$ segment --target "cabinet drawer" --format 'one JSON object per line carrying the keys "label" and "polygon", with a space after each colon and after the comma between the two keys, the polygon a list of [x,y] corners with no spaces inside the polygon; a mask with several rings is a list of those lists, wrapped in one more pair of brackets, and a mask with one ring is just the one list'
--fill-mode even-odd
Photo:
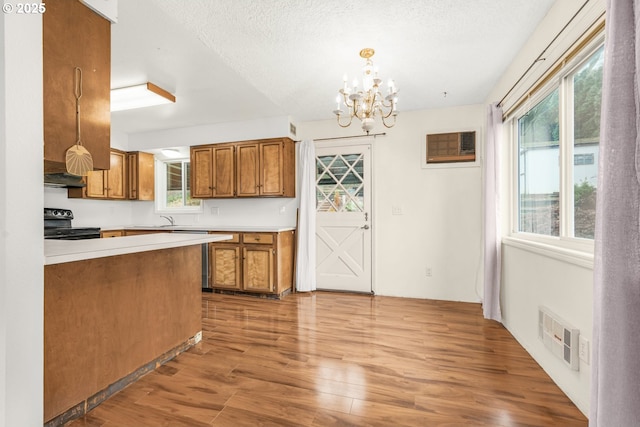
{"label": "cabinet drawer", "polygon": [[221,243],[239,243],[240,241],[240,237],[239,233],[227,232],[209,232],[209,234],[226,235],[232,235],[232,237],[230,240],[226,240],[218,242],[212,242],[216,244]]}
{"label": "cabinet drawer", "polygon": [[124,236],[124,231],[122,230],[113,230],[109,231],[101,231],[101,238],[105,238],[120,237]]}
{"label": "cabinet drawer", "polygon": [[270,245],[274,243],[274,239],[273,234],[267,233],[243,233],[243,243],[248,244],[268,244]]}

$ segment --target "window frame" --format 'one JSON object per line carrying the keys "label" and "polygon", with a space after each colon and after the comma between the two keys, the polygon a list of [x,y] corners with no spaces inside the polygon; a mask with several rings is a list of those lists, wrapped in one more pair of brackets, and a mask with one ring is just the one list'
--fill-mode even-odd
{"label": "window frame", "polygon": [[[509,207],[509,235],[502,240],[505,244],[526,249],[559,259],[587,267],[593,267],[594,239],[574,237],[574,173],[573,102],[573,78],[580,69],[604,44],[604,31],[589,43],[542,87],[534,93],[529,95],[525,102],[512,113],[504,125],[510,142],[509,147],[509,187],[510,200]],[[518,122],[526,113],[549,95],[558,88],[559,102],[559,176],[560,180],[559,203],[560,214],[559,223],[559,237],[520,231],[519,156],[519,135]]]}
{"label": "window frame", "polygon": [[[201,214],[204,210],[204,205],[203,200],[199,199],[200,203],[199,206],[188,206],[174,207],[170,208],[166,206],[167,182],[167,164],[181,162],[183,165],[190,162],[190,157],[181,157],[179,158],[174,158],[161,160],[156,158],[155,163],[155,189],[156,193],[155,200],[155,213],[160,214]],[[186,191],[185,186],[185,179],[183,176],[183,191]]]}

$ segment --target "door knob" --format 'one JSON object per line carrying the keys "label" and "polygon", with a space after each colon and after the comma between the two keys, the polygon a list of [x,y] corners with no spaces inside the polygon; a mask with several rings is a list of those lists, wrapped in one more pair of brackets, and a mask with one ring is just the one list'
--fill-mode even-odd
{"label": "door knob", "polygon": [[365,224],[365,225],[361,227],[361,229],[368,230],[370,228],[369,225]]}

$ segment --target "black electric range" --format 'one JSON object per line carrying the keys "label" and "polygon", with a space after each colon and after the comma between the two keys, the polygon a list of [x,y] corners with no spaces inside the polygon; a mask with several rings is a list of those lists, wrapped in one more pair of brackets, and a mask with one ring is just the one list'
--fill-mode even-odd
{"label": "black electric range", "polygon": [[44,239],[73,240],[100,238],[100,228],[96,227],[72,227],[71,221],[74,217],[72,211],[67,209],[49,208],[44,208]]}

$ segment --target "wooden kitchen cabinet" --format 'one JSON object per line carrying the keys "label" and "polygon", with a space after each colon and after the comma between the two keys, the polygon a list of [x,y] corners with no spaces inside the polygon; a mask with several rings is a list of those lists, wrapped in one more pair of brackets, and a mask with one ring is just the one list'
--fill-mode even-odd
{"label": "wooden kitchen cabinet", "polygon": [[276,138],[270,139],[198,146],[191,147],[192,197],[197,198],[268,197],[295,197],[295,151],[294,142],[288,138]]}
{"label": "wooden kitchen cabinet", "polygon": [[243,289],[247,291],[271,293],[274,291],[274,274],[275,266],[274,261],[275,249],[271,247],[245,246],[243,249]]}
{"label": "wooden kitchen cabinet", "polygon": [[232,234],[232,239],[209,244],[209,276],[208,281],[211,288],[241,290],[241,258],[240,233],[223,233],[211,232],[208,234]]}
{"label": "wooden kitchen cabinet", "polygon": [[103,238],[123,237],[125,234],[124,230],[110,230],[106,231],[101,231],[100,233],[100,237]]}
{"label": "wooden kitchen cabinet", "polygon": [[211,146],[193,148],[191,151],[192,197],[197,198],[230,198],[235,196],[235,145],[231,144],[218,144]]}
{"label": "wooden kitchen cabinet", "polygon": [[237,197],[267,197],[271,196],[284,197],[295,197],[295,177],[294,142],[288,138],[280,138],[276,139],[264,140],[238,144],[237,151]]}
{"label": "wooden kitchen cabinet", "polygon": [[256,233],[222,232],[218,233],[234,235],[233,239],[222,242],[211,243],[209,247],[209,286],[215,290],[222,290],[282,296],[293,288],[293,265],[294,231],[268,233],[264,232]]}
{"label": "wooden kitchen cabinet", "polygon": [[154,200],[154,157],[151,153],[137,152],[124,152],[113,148],[110,155],[110,169],[102,171],[91,171],[84,179],[87,187],[81,188],[68,188],[68,198],[77,198],[111,200]]}
{"label": "wooden kitchen cabinet", "polygon": [[126,152],[127,160],[128,191],[127,194],[129,200],[134,200],[153,201],[155,192],[155,160],[153,154],[136,151],[136,152]]}
{"label": "wooden kitchen cabinet", "polygon": [[102,171],[92,171],[85,177],[86,187],[82,188],[68,188],[68,198],[86,198],[122,200],[126,199],[127,188],[126,187],[127,178],[126,171],[126,153],[118,150],[112,150],[110,154],[110,169]]}
{"label": "wooden kitchen cabinet", "polygon": [[110,168],[110,146],[111,22],[97,14],[77,0],[48,0],[46,4],[46,13],[42,14],[43,58],[43,109],[44,137],[44,168],[47,173],[66,172],[65,162],[67,149],[77,142],[74,68],[78,67],[82,69],[82,92],[80,112],[82,143],[91,154],[93,160],[94,170],[105,170]]}

